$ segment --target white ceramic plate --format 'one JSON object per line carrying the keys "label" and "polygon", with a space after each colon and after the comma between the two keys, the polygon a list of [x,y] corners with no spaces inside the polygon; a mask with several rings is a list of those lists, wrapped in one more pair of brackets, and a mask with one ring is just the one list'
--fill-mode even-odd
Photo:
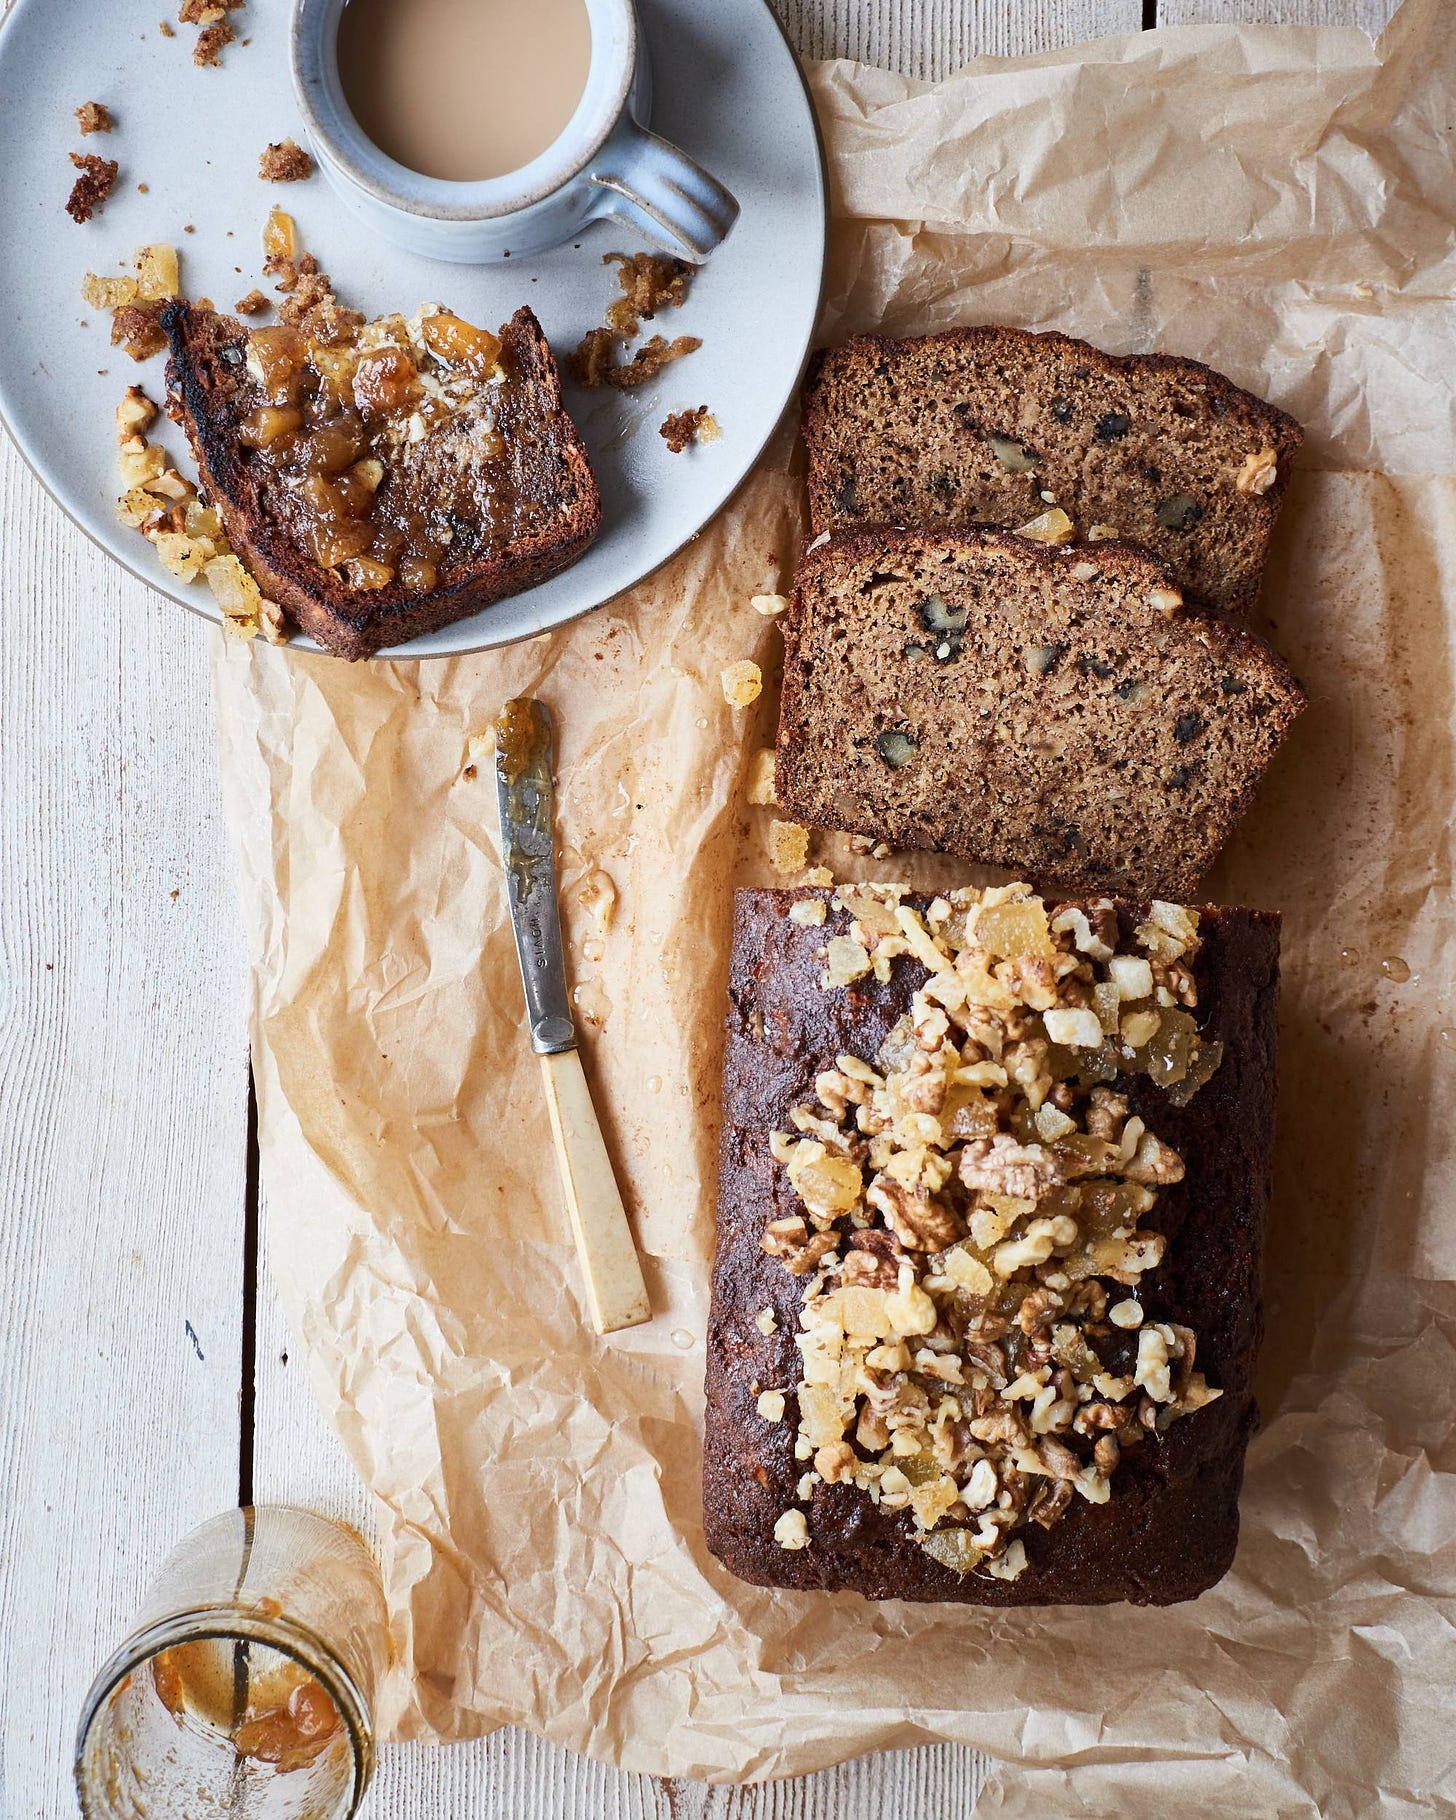
{"label": "white ceramic plate", "polygon": [[[373,315],[435,299],[492,328],[529,302],[558,352],[573,348],[618,292],[601,254],[642,245],[619,223],[595,223],[574,246],[489,267],[444,266],[369,240],[317,174],[305,184],[270,185],[257,178],[258,155],[271,140],[305,137],[294,106],[286,53],[289,0],[253,0],[231,17],[239,36],[216,69],[192,65],[193,27],[163,38],[157,21],[176,14],[176,0],[16,0],[0,32],[0,415],[36,474],[79,526],[139,578],[195,611],[218,617],[205,584],[183,585],[164,572],[141,537],[116,520],[114,406],[135,381],[161,400],[163,358],[138,365],[109,344],[109,320],[81,302],[84,272],[114,273],[142,243],[170,240],[182,250],[184,290],[228,308],[263,280],[260,232],[271,205],[287,208],[344,301]],[[743,211],[730,237],[695,280],[688,303],[653,326],[702,337],[703,347],[633,393],[567,391],[604,494],[604,530],[586,556],[562,576],[390,653],[414,657],[474,651],[532,635],[577,617],[648,575],[701,529],[746,477],[795,390],[810,343],[822,288],[826,222],[823,164],[811,108],[796,62],[764,0],[638,0],[654,74],[653,124],[735,192]],[[93,150],[122,164],[115,192],[91,223],[77,227],[65,214],[73,151]],[[673,456],[656,430],[667,413],[703,404],[720,420],[722,440]],[[88,99],[107,103],[118,123],[112,135],[79,136],[72,110]],[[187,472],[192,467],[175,432],[157,432]]]}

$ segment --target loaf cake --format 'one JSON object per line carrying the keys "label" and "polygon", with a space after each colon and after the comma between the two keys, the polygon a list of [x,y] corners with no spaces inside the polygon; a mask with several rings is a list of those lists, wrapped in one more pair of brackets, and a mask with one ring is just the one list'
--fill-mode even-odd
{"label": "loaf cake", "polygon": [[1188,596],[1229,615],[1247,612],[1256,598],[1270,539],[1303,432],[1294,420],[1197,362],[1158,355],[1115,357],[1060,334],[978,326],[910,340],[860,336],[815,358],[803,392],[803,426],[809,454],[809,496],[815,532],[886,524],[989,523],[1014,529],[1054,505],[1066,511],[1081,536],[1131,539],[1162,557]]}
{"label": "loaf cake", "polygon": [[1188,610],[1163,567],[1128,544],[1056,549],[1007,532],[971,528],[867,531],[832,538],[803,561],[785,627],[785,663],[776,760],[776,797],[802,821],[906,846],[941,849],[1067,890],[1186,897],[1195,892],[1304,701],[1283,660],[1245,628]]}
{"label": "loaf cake", "polygon": [[321,645],[347,658],[361,658],[437,629],[547,579],[580,558],[600,528],[601,502],[585,449],[563,405],[556,363],[534,313],[524,307],[495,335],[436,306],[367,323],[345,311],[318,312],[324,332],[312,333],[308,320],[252,329],[225,315],[173,301],[160,314],[170,344],[169,407],[186,429],[207,498],[220,512],[228,539],[265,593]]}
{"label": "loaf cake", "polygon": [[1278,917],[1249,910],[1121,902],[1045,903],[1021,885],[926,900],[894,887],[740,891],[731,967],[717,1239],[708,1341],[704,1505],[707,1546],[737,1576],[760,1585],[995,1605],[1189,1600],[1219,1580],[1234,1557],[1244,1450],[1257,1418],[1252,1391],[1274,1116]]}

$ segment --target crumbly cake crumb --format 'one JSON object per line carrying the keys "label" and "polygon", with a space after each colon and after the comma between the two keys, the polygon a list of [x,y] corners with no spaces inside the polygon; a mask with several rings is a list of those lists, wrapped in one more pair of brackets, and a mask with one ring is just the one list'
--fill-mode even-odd
{"label": "crumbly cake crumb", "polygon": [[113,312],[110,338],[112,345],[123,347],[132,359],[140,363],[164,351],[167,345],[166,336],[160,325],[161,301],[125,303]]}
{"label": "crumbly cake crumb", "polygon": [[110,194],[118,176],[119,164],[114,160],[105,160],[94,154],[70,153],[70,161],[80,174],[75,181],[66,204],[66,211],[78,225],[91,220],[95,212],[102,207]]}
{"label": "crumbly cake crumb", "polygon": [[234,308],[240,315],[249,316],[259,314],[271,307],[271,301],[265,293],[259,289],[255,288],[236,302]]}
{"label": "crumbly cake crumb", "polygon": [[[566,365],[573,378],[584,387],[634,388],[654,378],[661,368],[702,346],[699,337],[683,336],[669,340],[654,334],[627,362],[615,361],[616,343],[625,343],[639,332],[642,319],[651,319],[663,307],[682,307],[696,268],[669,256],[649,253],[604,254],[604,263],[616,263],[622,296],[608,308],[605,326],[589,330]],[[664,424],[662,433],[679,453]],[[699,425],[698,439],[710,440]]]}
{"label": "crumbly cake crumb", "polygon": [[696,268],[675,257],[647,252],[632,254],[610,253],[603,255],[603,264],[617,264],[622,296],[607,309],[607,327],[626,340],[638,334],[642,319],[653,319],[657,311],[665,307],[681,307],[686,300],[690,283]]}
{"label": "crumbly cake crumb", "polygon": [[670,414],[659,427],[659,433],[665,440],[671,453],[681,453],[691,445],[701,440],[712,440],[711,435],[704,436],[704,426],[713,422],[705,404],[678,413]]}
{"label": "crumbly cake crumb", "polygon": [[280,142],[271,143],[260,156],[259,173],[261,179],[271,182],[292,182],[305,180],[312,175],[314,164],[311,155],[289,137]]}
{"label": "crumbly cake crumb", "polygon": [[588,389],[605,385],[617,389],[632,389],[654,379],[663,367],[697,350],[702,345],[699,337],[679,336],[670,341],[660,335],[654,335],[637,349],[630,360],[620,364],[614,361],[614,346],[617,338],[609,328],[589,330],[568,365],[576,382]]}
{"label": "crumbly cake crumb", "polygon": [[95,101],[87,101],[75,110],[80,132],[85,136],[95,133],[110,133],[114,126],[114,119],[106,105]]}
{"label": "crumbly cake crumb", "polygon": [[193,50],[193,61],[199,67],[219,66],[223,49],[236,38],[230,23],[223,19],[206,26],[200,33]]}

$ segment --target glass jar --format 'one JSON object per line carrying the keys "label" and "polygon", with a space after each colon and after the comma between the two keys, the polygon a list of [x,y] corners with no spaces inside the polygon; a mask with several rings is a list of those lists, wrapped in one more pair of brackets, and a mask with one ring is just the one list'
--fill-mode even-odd
{"label": "glass jar", "polygon": [[373,1705],[376,1687],[388,1659],[387,1617],[378,1572],[368,1551],[351,1531],[307,1511],[275,1505],[226,1512],[192,1532],[165,1561],[132,1631],[99,1672],[86,1698],[78,1732],[75,1773],[84,1820],[350,1820],[357,1812],[374,1768]]}

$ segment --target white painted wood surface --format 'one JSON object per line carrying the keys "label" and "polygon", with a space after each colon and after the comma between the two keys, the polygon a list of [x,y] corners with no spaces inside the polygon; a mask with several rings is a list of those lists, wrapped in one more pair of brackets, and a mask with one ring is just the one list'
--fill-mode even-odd
{"label": "white painted wood surface", "polygon": [[[216,788],[205,629],[110,565],[48,502],[7,444],[0,441],[0,1155],[0,1820],[55,1820],[74,1812],[68,1772],[73,1720],[92,1670],[132,1615],[147,1576],[172,1540],[239,1494],[247,1180],[242,945]],[[735,1792],[612,1772],[515,1730],[451,1750],[386,1749],[368,1811],[375,1820],[931,1820],[965,1820],[985,1772],[974,1752],[946,1746],[889,1754],[795,1781]],[[793,42],[808,56],[848,55],[934,80],[975,54],[1019,54],[1140,26],[1142,0],[772,0]],[[264,1271],[257,1296],[253,1496],[305,1502],[372,1528],[367,1499],[307,1391]],[[1161,23],[1231,19],[1385,25],[1395,0],[1161,0]]]}
{"label": "white painted wood surface", "polygon": [[0,1814],[7,1820],[53,1820],[70,1813],[71,1732],[88,1679],[136,1606],[159,1553],[204,1515],[237,1501],[247,1054],[243,1027],[241,929],[220,817],[204,627],[120,572],[63,519],[0,437],[0,979]]}

